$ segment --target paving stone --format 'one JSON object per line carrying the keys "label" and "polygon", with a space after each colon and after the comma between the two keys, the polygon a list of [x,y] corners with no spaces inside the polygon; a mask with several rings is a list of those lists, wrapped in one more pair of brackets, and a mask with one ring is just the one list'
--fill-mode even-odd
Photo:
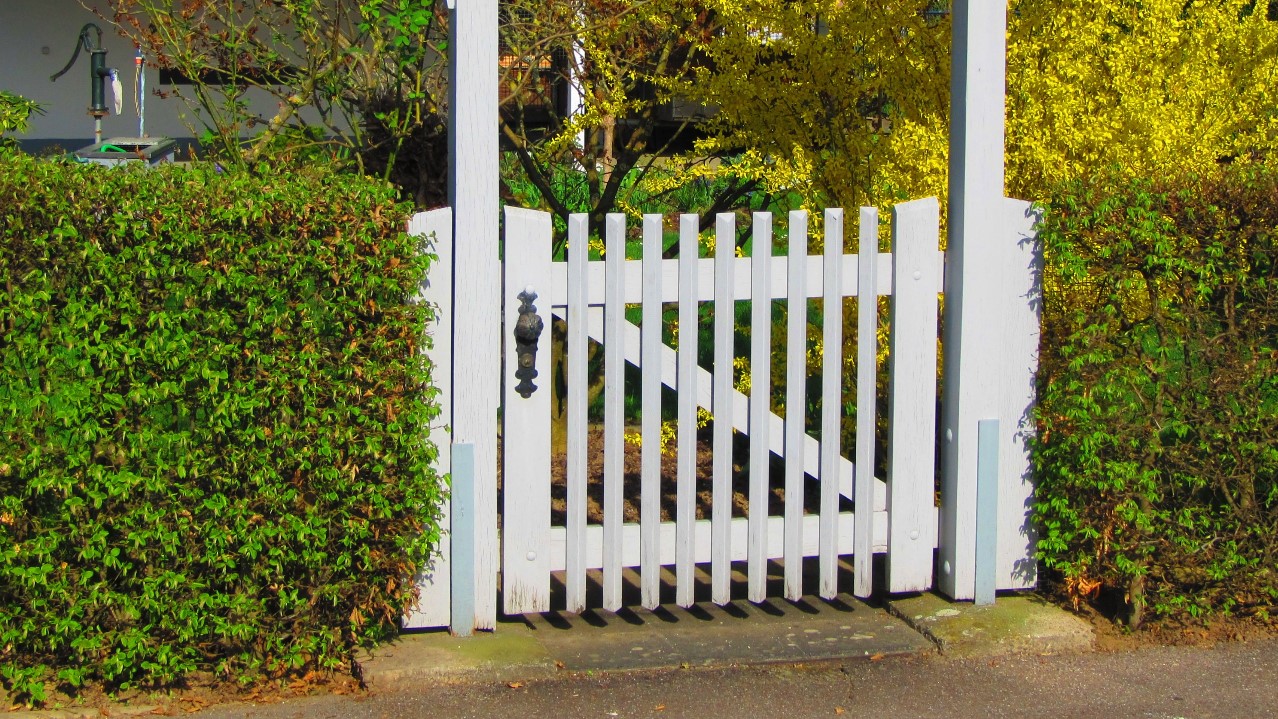
{"label": "paving stone", "polygon": [[919,595],[892,599],[887,603],[889,610],[936,643],[943,654],[953,656],[996,656],[1016,654],[1040,654],[1090,650],[1093,646],[1094,636],[1091,626],[1084,620],[1032,594],[1000,596],[992,606],[976,606],[969,602],[952,602],[932,592]]}
{"label": "paving stone", "polygon": [[364,664],[365,681],[375,687],[399,685],[426,677],[463,678],[482,676],[506,680],[543,677],[555,667],[570,671],[644,670],[688,666],[720,666],[761,663],[800,663],[864,657],[934,652],[932,643],[881,608],[873,608],[847,595],[832,601],[808,600],[798,603],[776,600],[759,605],[739,601],[723,607],[703,603],[687,609],[627,610],[619,613],[591,612],[581,616],[558,613],[530,616],[523,622],[504,622],[496,632],[462,640],[438,633],[407,636]]}
{"label": "paving stone", "polygon": [[477,632],[474,636],[462,638],[440,631],[407,634],[367,655],[358,658],[362,679],[371,689],[405,688],[443,681],[490,680],[512,681],[550,676],[556,672],[555,661],[523,622],[504,622],[493,632]]}

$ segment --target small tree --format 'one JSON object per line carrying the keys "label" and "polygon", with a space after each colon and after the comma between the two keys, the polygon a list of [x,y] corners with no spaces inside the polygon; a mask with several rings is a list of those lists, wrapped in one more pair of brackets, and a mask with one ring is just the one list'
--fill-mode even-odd
{"label": "small tree", "polygon": [[[349,162],[364,172],[395,180],[422,205],[442,198],[443,152],[447,73],[442,61],[444,9],[433,0],[285,0],[224,3],[201,0],[107,0],[112,22],[159,64],[190,81],[189,100],[197,111],[210,147],[222,160],[248,165],[270,157],[288,160],[300,154],[322,151],[330,161]],[[265,95],[276,100],[276,112],[268,117],[257,114],[249,102],[251,95]],[[412,157],[401,154],[410,147]]]}
{"label": "small tree", "polygon": [[[1008,15],[1007,117],[1007,186],[1010,196],[1044,198],[1055,184],[1120,164],[1132,176],[1212,171],[1223,162],[1274,161],[1278,130],[1278,4],[1250,0],[1213,0],[1188,4],[1179,0],[1119,0],[1099,6],[1084,0],[1011,0]],[[916,0],[887,4],[856,0],[800,0],[778,4],[765,0],[708,0],[724,30],[705,48],[711,62],[700,69],[689,90],[718,108],[706,152],[741,151],[764,180],[797,188],[811,197],[848,206],[930,195],[945,196],[948,161],[950,34],[949,0]]]}
{"label": "small tree", "polygon": [[929,0],[886,3],[863,0],[802,0],[780,4],[766,0],[710,0],[723,28],[705,49],[710,61],[699,68],[686,90],[719,109],[710,127],[712,136],[701,144],[706,153],[742,152],[742,169],[773,189],[795,190],[812,202],[852,207],[917,192],[929,186],[916,176],[883,178],[896,159],[894,138],[910,138],[907,143],[926,135],[919,128],[940,128],[939,138],[943,148],[948,98],[949,25]]}
{"label": "small tree", "polygon": [[1116,165],[1131,176],[1173,176],[1182,172],[1213,173],[1221,163],[1278,160],[1278,25],[1278,6],[1252,0],[1215,0],[1187,3],[1176,0],[1124,0],[1099,5],[1081,0],[1058,2],[1019,0],[1011,8],[1008,67],[1008,183],[1010,192],[1029,198],[1044,198],[1057,183],[1091,176]]}
{"label": "small tree", "polygon": [[[693,119],[676,120],[668,113],[671,103],[687,97],[686,82],[706,60],[705,48],[719,28],[716,14],[711,9],[674,0],[510,0],[504,3],[501,36],[503,46],[502,79],[504,94],[501,130],[524,176],[536,189],[542,204],[562,218],[573,212],[589,212],[592,227],[600,227],[606,212],[640,209],[640,204],[695,179],[716,179],[698,205],[673,209],[702,212],[705,218],[734,206],[758,185],[752,180],[719,168],[716,153],[680,153],[698,131]],[[571,91],[580,101],[575,105],[562,94]],[[662,176],[658,182],[650,174],[659,166]]]}

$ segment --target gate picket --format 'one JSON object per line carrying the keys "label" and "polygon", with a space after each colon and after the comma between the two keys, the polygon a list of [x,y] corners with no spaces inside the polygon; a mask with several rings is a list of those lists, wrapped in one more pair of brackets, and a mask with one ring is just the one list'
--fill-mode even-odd
{"label": "gate picket", "polygon": [[888,498],[889,516],[888,589],[893,592],[921,591],[932,586],[933,552],[937,539],[937,524],[933,498],[935,490],[935,453],[918,451],[919,446],[935,446],[937,378],[938,268],[932,260],[939,242],[939,206],[935,197],[897,205],[893,210],[893,262],[894,288],[891,313],[888,459],[890,484]]}
{"label": "gate picket", "polygon": [[749,504],[748,599],[754,602],[762,602],[766,597],[767,563],[768,495],[770,468],[768,438],[770,407],[772,296],[771,289],[772,213],[758,212],[754,214],[752,268],[750,380],[750,415],[748,433],[750,438],[749,473]]}
{"label": "gate picket", "polygon": [[843,247],[843,214],[841,209],[829,208],[825,217],[822,393],[820,509],[819,594],[822,598],[833,598],[838,592],[837,576],[838,566],[836,515],[838,511],[842,400],[842,305],[841,278]]}
{"label": "gate picket", "polygon": [[[856,448],[854,503],[858,508],[872,504],[875,460],[875,417],[877,386],[877,293],[859,292],[858,299]],[[879,224],[877,209],[862,207],[860,213],[858,260],[858,286],[863,287],[876,287]],[[865,513],[856,523],[854,541],[854,595],[865,599],[872,594],[872,555],[873,513]]]}
{"label": "gate picket", "polygon": [[[641,403],[641,522],[642,532],[641,577],[641,603],[644,608],[653,609],[659,605],[660,574],[661,568],[659,538],[661,485],[661,380],[658,372],[646,372],[642,374]],[[643,294],[641,335],[642,367],[660,366],[662,343],[661,269],[663,218],[659,215],[645,215],[643,219]]]}
{"label": "gate picket", "polygon": [[697,369],[699,314],[697,271],[699,252],[699,217],[686,214],[680,217],[679,251],[679,309],[677,371],[678,375],[678,443],[676,543],[678,547],[676,573],[676,604],[686,608],[694,602],[694,537],[697,443]]}
{"label": "gate picket", "polygon": [[803,351],[787,351],[785,418],[785,475],[784,568],[785,597],[793,601],[802,598],[804,483],[804,462],[803,445],[806,437],[807,319],[806,267],[808,250],[807,229],[807,212],[793,210],[789,215],[788,240],[787,331],[787,349],[802,348]]}
{"label": "gate picket", "polygon": [[567,611],[580,612],[586,608],[586,573],[585,550],[587,514],[588,360],[587,308],[588,276],[586,271],[589,247],[587,216],[575,215],[569,218],[568,275],[566,279],[568,306],[567,311],[566,378],[567,382],[566,431],[566,523],[568,542],[565,588]]}
{"label": "gate picket", "polygon": [[[505,246],[505,373],[503,404],[503,455],[502,570],[505,613],[546,612],[550,607],[550,561],[547,543],[550,526],[550,494],[541,485],[550,476],[550,387],[551,341],[549,331],[551,317],[550,294],[544,284],[550,276],[551,223],[549,214],[508,207],[505,212],[507,239]],[[520,358],[513,332],[523,307],[519,296],[525,297],[545,326],[532,358],[537,388],[525,398],[518,393]]]}
{"label": "gate picket", "polygon": [[604,428],[603,599],[603,609],[616,612],[622,605],[622,547],[624,444],[624,354],[623,333],[624,315],[625,215],[611,214],[606,217],[605,260],[604,353],[605,357]]}
{"label": "gate picket", "polygon": [[[733,272],[735,264],[735,216],[721,213],[716,219],[715,256],[714,347],[713,416],[721,420],[732,416],[733,334],[735,323],[735,304],[733,292]],[[713,426],[712,491],[712,542],[712,601],[718,604],[730,602],[731,509],[732,505],[731,480],[732,426],[730,422],[716,421]]]}

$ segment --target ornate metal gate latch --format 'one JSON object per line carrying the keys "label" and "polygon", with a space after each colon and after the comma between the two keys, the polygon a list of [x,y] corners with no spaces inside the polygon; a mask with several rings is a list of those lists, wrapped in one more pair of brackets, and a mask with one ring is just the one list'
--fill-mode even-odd
{"label": "ornate metal gate latch", "polygon": [[515,325],[514,334],[516,342],[517,368],[514,376],[520,381],[514,390],[526,400],[538,387],[531,381],[539,375],[534,367],[539,337],[544,327],[544,323],[533,303],[539,295],[530,286],[516,297],[521,301],[518,318]]}

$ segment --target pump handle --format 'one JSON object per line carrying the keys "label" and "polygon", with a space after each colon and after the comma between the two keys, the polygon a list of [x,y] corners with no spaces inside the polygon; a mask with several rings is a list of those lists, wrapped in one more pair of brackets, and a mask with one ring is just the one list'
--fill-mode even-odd
{"label": "pump handle", "polygon": [[[73,55],[64,68],[50,77],[50,82],[55,81],[60,77],[68,72],[74,65],[82,48],[90,53],[102,47],[102,29],[94,23],[87,23],[80,31]],[[92,29],[96,34],[96,46],[92,44],[89,33]]]}

